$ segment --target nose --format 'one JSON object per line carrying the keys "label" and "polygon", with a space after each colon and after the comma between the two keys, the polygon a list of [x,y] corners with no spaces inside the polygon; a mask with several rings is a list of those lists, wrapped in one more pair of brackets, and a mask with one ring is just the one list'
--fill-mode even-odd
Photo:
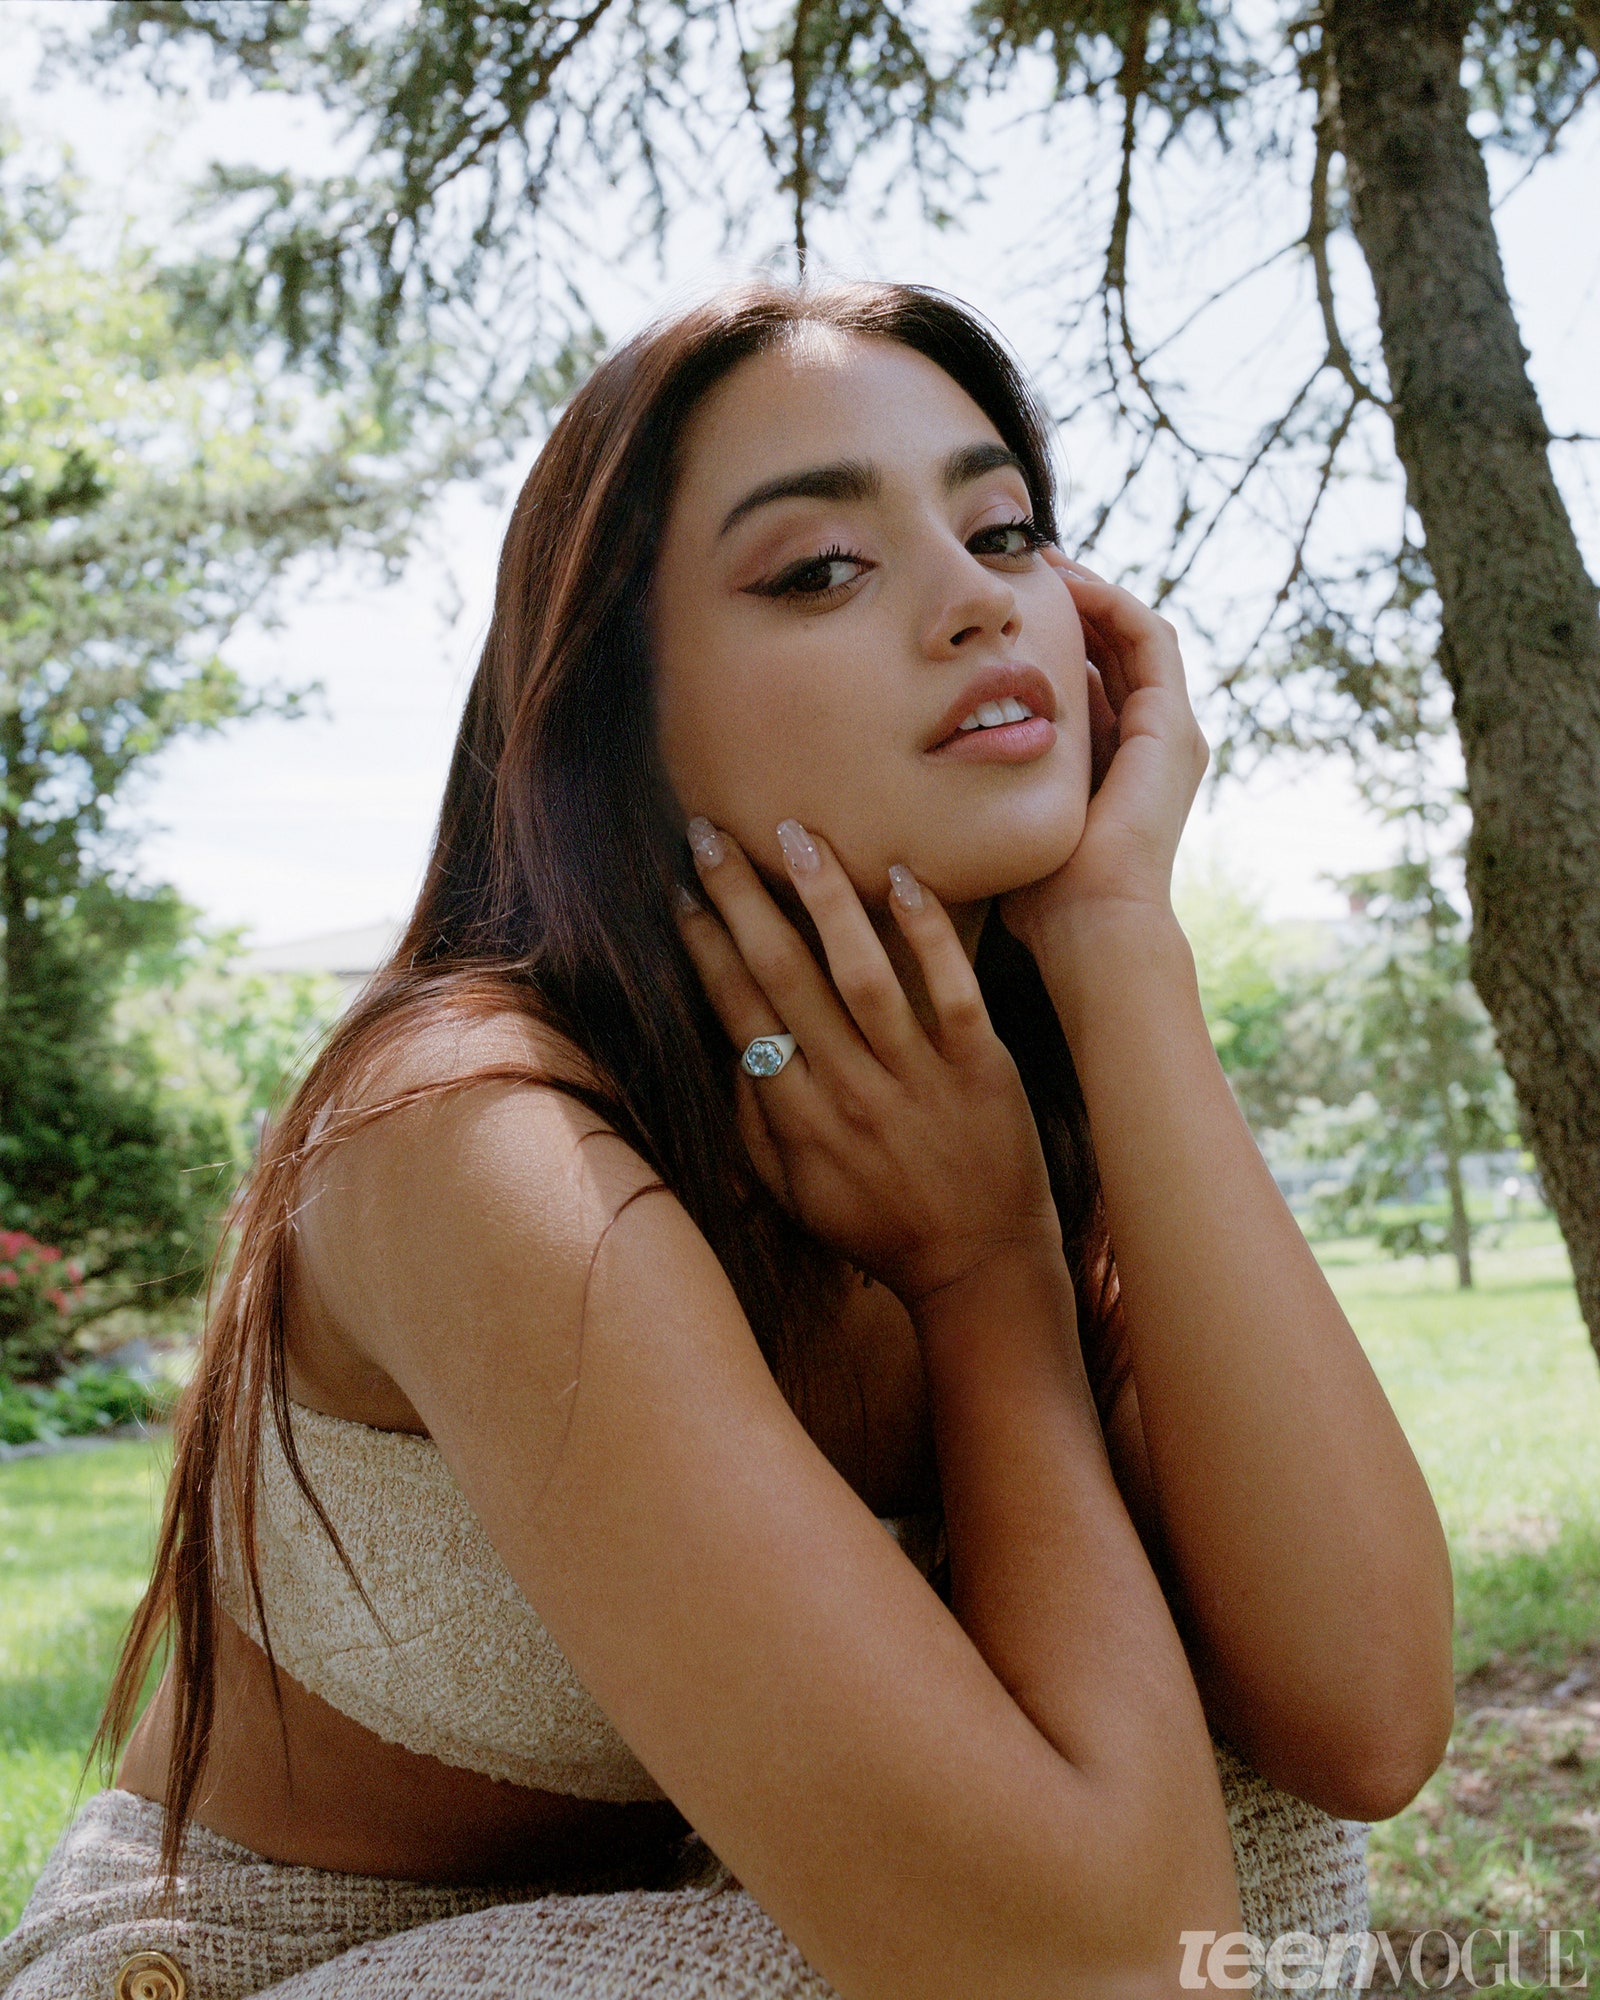
{"label": "nose", "polygon": [[973,647],[975,641],[998,638],[1013,642],[1020,633],[1021,621],[1014,590],[1006,576],[986,567],[964,545],[952,539],[948,560],[940,565],[937,581],[930,593],[929,612],[924,631],[924,648],[930,659],[949,659]]}

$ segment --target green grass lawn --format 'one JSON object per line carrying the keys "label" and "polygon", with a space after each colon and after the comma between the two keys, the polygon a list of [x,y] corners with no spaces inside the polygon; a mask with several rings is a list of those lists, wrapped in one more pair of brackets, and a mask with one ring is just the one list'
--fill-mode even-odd
{"label": "green grass lawn", "polygon": [[1505,1248],[1476,1254],[1477,1284],[1471,1293],[1457,1291],[1449,1259],[1372,1260],[1359,1244],[1322,1244],[1318,1252],[1423,1466],[1451,1544],[1457,1584],[1457,1671],[1462,1678],[1511,1653],[1553,1665],[1577,1648],[1600,1640],[1600,1373],[1577,1310],[1566,1257],[1552,1223],[1518,1225]]}
{"label": "green grass lawn", "polygon": [[[1578,1316],[1563,1252],[1551,1224],[1520,1224],[1504,1247],[1479,1255],[1479,1288],[1459,1294],[1447,1260],[1376,1261],[1359,1243],[1320,1244],[1325,1265],[1417,1451],[1449,1534],[1458,1583],[1457,1665],[1464,1710],[1449,1760],[1415,1805],[1373,1834],[1374,1923],[1461,1921],[1584,1924],[1599,1946],[1600,1820],[1588,1803],[1600,1795],[1600,1375]],[[71,1811],[120,1631],[140,1592],[157,1510],[160,1455],[154,1447],[123,1442],[81,1454],[0,1464],[0,1933],[13,1924],[40,1864]],[[1548,1682],[1588,1649],[1596,1656],[1592,1728],[1577,1710],[1468,1707],[1469,1690],[1518,1673]]]}
{"label": "green grass lawn", "polygon": [[[1458,1937],[1470,1926],[1585,1929],[1592,1964],[1600,1966],[1600,1492],[1600,1373],[1577,1311],[1566,1257],[1551,1223],[1515,1227],[1505,1247],[1476,1256],[1478,1283],[1472,1293],[1457,1292],[1448,1260],[1375,1261],[1353,1244],[1319,1244],[1319,1253],[1422,1463],[1450,1541],[1456,1585],[1457,1723],[1445,1762],[1406,1812],[1372,1830],[1370,1856],[1374,1925],[1402,1937],[1447,1922]],[[1429,1975],[1431,1990],[1467,1993],[1464,1981],[1441,1987],[1442,1965]],[[1588,1682],[1561,1693],[1563,1679],[1588,1671]],[[1504,1997],[1549,1989],[1502,1985]]]}
{"label": "green grass lawn", "polygon": [[72,1811],[122,1630],[142,1590],[158,1510],[164,1454],[151,1445],[130,1440],[79,1453],[0,1463],[0,1934],[14,1925],[35,1875]]}

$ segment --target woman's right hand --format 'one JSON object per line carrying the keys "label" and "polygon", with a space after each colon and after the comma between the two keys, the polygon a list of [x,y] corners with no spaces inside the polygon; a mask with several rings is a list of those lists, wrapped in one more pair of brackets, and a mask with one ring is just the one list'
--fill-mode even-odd
{"label": "woman's right hand", "polygon": [[695,819],[688,828],[701,883],[716,911],[681,909],[679,929],[734,1049],[786,1029],[798,1048],[778,1075],[756,1080],[740,1069],[736,1081],[741,1128],[760,1177],[808,1230],[888,1286],[910,1310],[969,1276],[1001,1252],[1060,1252],[1061,1237],[1037,1130],[1014,1062],[990,1023],[976,976],[946,911],[905,869],[892,869],[889,905],[920,966],[936,1022],[931,1036],[918,1019],[854,888],[826,841],[787,820],[780,832],[792,884],[816,926],[828,959],[827,975],[731,836]]}
{"label": "woman's right hand", "polygon": [[1177,845],[1211,754],[1190,703],[1178,634],[1170,623],[1138,599],[1049,547],[1041,553],[1069,589],[1083,627],[1090,666],[1090,709],[1096,782],[1083,833],[1074,851],[1053,874],[1006,893],[999,901],[1000,918],[1043,964],[1050,939],[1086,913],[1155,914],[1171,925],[1170,884]]}

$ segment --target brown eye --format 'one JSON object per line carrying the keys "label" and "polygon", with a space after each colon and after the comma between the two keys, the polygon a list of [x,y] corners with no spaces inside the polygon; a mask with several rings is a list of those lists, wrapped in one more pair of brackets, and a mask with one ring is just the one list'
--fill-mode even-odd
{"label": "brown eye", "polygon": [[833,548],[791,566],[769,581],[751,587],[754,594],[777,598],[823,601],[842,592],[871,564],[839,548]]}
{"label": "brown eye", "polygon": [[996,556],[1014,560],[1028,557],[1042,544],[1044,537],[1031,521],[1002,523],[982,530],[970,539],[966,546],[976,556]]}
{"label": "brown eye", "polygon": [[842,588],[853,579],[857,566],[852,559],[844,557],[829,557],[807,564],[788,586],[797,595],[818,595]]}

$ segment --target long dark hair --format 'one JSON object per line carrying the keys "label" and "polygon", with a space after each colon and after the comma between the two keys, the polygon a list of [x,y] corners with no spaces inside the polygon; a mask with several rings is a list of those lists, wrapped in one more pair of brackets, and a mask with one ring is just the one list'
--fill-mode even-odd
{"label": "long dark hair", "polygon": [[[800,288],[766,281],[739,286],[647,329],[600,364],[557,423],[520,493],[501,553],[493,617],[462,720],[426,878],[409,925],[386,965],[336,1029],[264,1146],[233,1215],[234,1255],[211,1312],[196,1374],[177,1415],[174,1460],[151,1584],[135,1616],[108,1696],[99,1742],[114,1747],[128,1732],[152,1655],[172,1637],[175,1708],[163,1858],[171,1873],[208,1750],[214,1706],[218,1503],[235,1521],[250,1589],[272,1659],[253,1541],[260,1426],[269,1407],[291,1469],[337,1548],[339,1540],[304,1478],[290,1431],[283,1322],[293,1214],[307,1162],[366,1122],[426,1095],[494,1077],[553,1083],[606,1118],[680,1200],[721,1261],[780,1384],[804,1417],[807,1346],[845,1279],[841,1263],[786,1214],[755,1175],[735,1119],[731,1054],[679,936],[672,908],[674,884],[694,881],[657,752],[646,610],[684,422],[708,390],[738,364],[806,323],[892,339],[932,360],[968,393],[1022,462],[1037,523],[1052,532],[1054,488],[1047,424],[1013,359],[976,314],[937,291],[894,283]],[[1068,1048],[1032,957],[990,913],[975,964],[993,1024],[1016,1060],[1041,1136],[1077,1294],[1084,1355],[1103,1412],[1121,1380],[1116,1284],[1086,1116]],[[573,1055],[560,1074],[500,1066],[372,1102],[367,1083],[396,1045],[435,1019],[481,1017],[511,1009],[557,1031]]]}

